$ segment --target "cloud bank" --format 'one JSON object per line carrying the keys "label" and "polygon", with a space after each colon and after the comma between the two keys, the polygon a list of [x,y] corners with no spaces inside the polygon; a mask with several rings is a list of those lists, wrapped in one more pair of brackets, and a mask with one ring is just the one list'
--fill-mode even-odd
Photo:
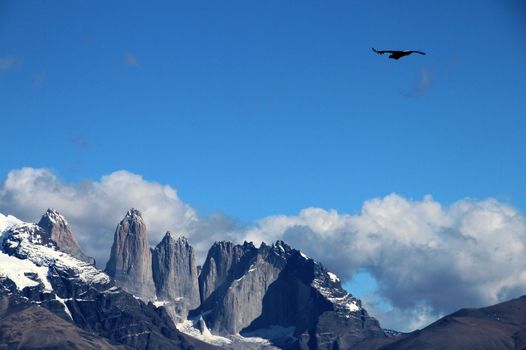
{"label": "cloud bank", "polygon": [[98,265],[103,267],[109,255],[115,228],[126,212],[133,207],[139,208],[143,213],[152,241],[158,242],[167,230],[182,231],[198,220],[196,212],[189,206],[181,201],[172,187],[144,180],[141,176],[125,171],[117,171],[103,177],[98,181],[87,181],[77,184],[69,184],[62,181],[52,172],[47,169],[24,168],[10,172],[0,188],[0,212],[13,215],[25,221],[36,222],[49,206],[58,210],[66,217],[84,251],[98,260]]}
{"label": "cloud bank", "polygon": [[388,301],[393,309],[387,312],[378,308],[376,314],[380,312],[393,319],[389,326],[408,324],[408,328],[419,327],[440,316],[462,307],[488,305],[526,293],[526,262],[525,258],[526,226],[525,219],[516,209],[492,199],[480,201],[470,200],[461,200],[446,208],[428,196],[420,201],[408,200],[394,193],[383,198],[370,200],[364,203],[361,212],[355,215],[342,214],[317,208],[304,209],[296,216],[276,216],[263,219],[248,231],[245,238],[256,241],[269,237],[282,238],[294,246],[304,250],[337,272],[345,280],[349,280],[357,270],[364,270],[373,275],[379,284],[378,296]]}
{"label": "cloud bank", "polygon": [[72,225],[80,244],[87,253],[97,258],[100,266],[104,266],[112,242],[115,226],[129,208],[136,207],[143,211],[152,244],[156,244],[167,229],[187,235],[201,258],[214,240],[253,241],[257,244],[281,239],[321,261],[345,281],[349,281],[357,271],[366,271],[377,280],[379,287],[374,294],[364,298],[366,308],[381,321],[383,326],[403,330],[408,330],[420,327],[442,315],[462,307],[488,305],[526,293],[526,220],[518,210],[494,199],[478,200],[463,199],[445,207],[428,196],[421,200],[413,200],[394,194],[366,201],[358,214],[348,214],[317,208],[306,208],[294,216],[277,215],[264,218],[249,227],[240,226],[236,219],[222,215],[215,215],[205,218],[199,217],[195,210],[179,198],[174,188],[144,179],[140,176],[126,171],[117,171],[98,179],[72,184],[60,180],[52,171],[45,169],[25,168],[11,171],[0,187],[0,212],[13,215],[27,221],[37,221],[47,207],[54,207],[63,213]]}

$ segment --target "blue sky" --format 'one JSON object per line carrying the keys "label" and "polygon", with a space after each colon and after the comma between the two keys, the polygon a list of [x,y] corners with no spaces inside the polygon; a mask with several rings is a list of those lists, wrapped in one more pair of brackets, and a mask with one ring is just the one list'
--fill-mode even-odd
{"label": "blue sky", "polygon": [[[151,179],[175,186],[183,198],[204,212],[223,211],[249,221],[269,214],[290,213],[311,205],[351,212],[357,210],[365,199],[394,192],[417,198],[429,193],[446,203],[462,197],[501,197],[525,209],[525,167],[526,62],[525,26],[515,8],[502,1],[406,1],[401,4],[387,1],[301,2],[212,1],[139,3],[119,2],[27,2],[3,1],[0,10],[0,58],[12,57],[16,62],[0,71],[0,114],[3,124],[1,173],[22,166],[42,166],[54,169],[65,179],[95,178],[117,169],[128,169]],[[371,47],[394,49],[419,49],[428,52],[428,56],[412,56],[396,62],[370,52]]]}
{"label": "blue sky", "polygon": [[[0,116],[2,125],[0,175],[25,166],[52,169],[64,182],[77,183],[124,169],[150,180],[173,186],[181,198],[203,215],[221,211],[246,223],[274,214],[295,215],[300,209],[312,206],[348,213],[358,212],[366,200],[396,192],[408,198],[422,199],[426,193],[445,205],[466,197],[480,199],[491,197],[526,210],[525,162],[526,132],[526,13],[518,1],[300,1],[242,1],[142,2],[0,1]],[[427,52],[427,56],[409,56],[396,62],[375,54],[370,49],[417,49]]]}

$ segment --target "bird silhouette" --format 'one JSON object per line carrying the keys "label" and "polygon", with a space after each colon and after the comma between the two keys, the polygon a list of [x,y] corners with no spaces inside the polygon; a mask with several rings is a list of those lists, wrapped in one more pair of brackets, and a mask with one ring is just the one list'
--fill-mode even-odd
{"label": "bird silhouette", "polygon": [[388,53],[391,55],[387,56],[391,59],[399,60],[402,57],[407,56],[413,53],[417,53],[422,55],[426,55],[425,53],[421,51],[411,50],[377,50],[373,48],[372,49],[375,53],[380,54]]}

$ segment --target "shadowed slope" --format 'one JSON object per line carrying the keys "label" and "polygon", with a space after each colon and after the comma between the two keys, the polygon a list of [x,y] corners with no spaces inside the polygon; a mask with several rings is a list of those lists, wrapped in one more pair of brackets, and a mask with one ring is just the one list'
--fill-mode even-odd
{"label": "shadowed slope", "polygon": [[71,349],[100,350],[129,349],[128,347],[122,346],[112,345],[108,340],[83,330],[71,323],[64,320],[45,308],[33,305],[13,313],[0,320],[0,349]]}

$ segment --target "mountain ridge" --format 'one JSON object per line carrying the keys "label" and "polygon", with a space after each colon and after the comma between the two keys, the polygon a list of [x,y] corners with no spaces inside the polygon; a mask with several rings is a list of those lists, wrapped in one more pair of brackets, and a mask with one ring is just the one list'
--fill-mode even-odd
{"label": "mountain ridge", "polygon": [[[35,328],[35,332],[48,332],[50,336],[41,341],[57,349],[68,348],[56,335],[63,328],[77,348],[138,349],[158,348],[206,350],[223,348],[232,350],[309,349],[398,350],[433,349],[526,349],[526,296],[481,309],[462,309],[435,322],[424,329],[406,334],[381,329],[379,322],[369,315],[359,300],[343,289],[339,278],[318,262],[279,240],[271,244],[262,243],[258,248],[248,241],[241,244],[225,241],[215,242],[210,248],[202,268],[198,269],[192,247],[185,237],[175,238],[169,231],[155,247],[150,247],[142,214],[136,208],[128,211],[117,227],[111,256],[107,266],[108,274],[96,268],[91,260],[80,249],[65,219],[56,210],[48,209],[38,224],[26,223],[12,216],[0,215],[0,323],[9,319],[25,328],[37,319],[50,327]],[[5,331],[0,330],[0,344],[26,344],[28,349],[36,344],[27,342],[28,336],[14,331],[13,327],[4,327]]]}
{"label": "mountain ridge", "polygon": [[[213,346],[193,339],[179,332],[165,309],[156,307],[151,303],[145,303],[118,287],[114,280],[91,264],[80,260],[67,253],[60,251],[56,243],[49,239],[49,233],[38,225],[11,220],[11,225],[3,225],[4,229],[0,234],[1,243],[0,260],[0,301],[2,312],[2,319],[15,311],[36,305],[45,308],[61,319],[73,325],[72,335],[88,332],[97,338],[104,338],[112,343],[130,348],[139,349],[157,348],[161,349],[200,350],[217,349]],[[1,333],[0,344],[17,343],[16,332]],[[55,317],[41,316],[51,324],[56,323]],[[42,330],[43,334],[32,334],[37,338],[46,336]]]}
{"label": "mountain ridge", "polygon": [[[280,241],[268,245],[264,243],[258,248],[247,242],[242,245],[224,241],[214,243],[203,266],[198,274],[192,247],[185,237],[174,238],[170,232],[154,247],[150,247],[147,236],[148,232],[140,211],[131,208],[116,227],[111,255],[106,266],[106,273],[99,271],[79,248],[65,219],[55,210],[49,209],[38,224],[25,223],[13,217],[2,216],[3,233],[1,259],[23,273],[0,270],[5,291],[23,298],[30,294],[29,303],[39,303],[66,320],[118,343],[137,348],[147,347],[152,340],[141,340],[141,334],[156,334],[157,330],[148,322],[173,324],[169,328],[179,347],[185,345],[185,337],[177,332],[178,328],[195,337],[233,349],[252,348],[256,349],[289,348],[309,349],[315,347],[322,349],[358,342],[369,336],[386,337],[377,321],[366,313],[359,301],[343,290],[336,276],[325,269],[322,265]],[[144,320],[147,328],[128,330],[123,334],[115,334],[109,326],[104,329],[90,321],[92,308],[99,319],[107,316],[100,303],[110,294],[110,304],[116,303],[120,317],[131,312],[134,318]],[[287,316],[291,310],[276,314],[267,306],[270,298],[295,298],[301,294],[303,304],[297,304],[295,313],[310,305],[310,310],[315,310],[309,324],[300,323],[301,316],[294,318]],[[287,270],[302,271],[308,266],[310,270],[294,283],[294,287],[283,294],[276,288],[269,288],[276,282],[287,285],[287,279],[295,279]],[[332,325],[340,330],[329,337],[317,321],[331,313]],[[351,318],[359,319],[374,331],[367,334],[357,330],[349,323]],[[160,346],[171,341],[156,335],[153,342]],[[140,339],[121,341],[123,336]],[[309,262],[302,266],[299,261]]]}

